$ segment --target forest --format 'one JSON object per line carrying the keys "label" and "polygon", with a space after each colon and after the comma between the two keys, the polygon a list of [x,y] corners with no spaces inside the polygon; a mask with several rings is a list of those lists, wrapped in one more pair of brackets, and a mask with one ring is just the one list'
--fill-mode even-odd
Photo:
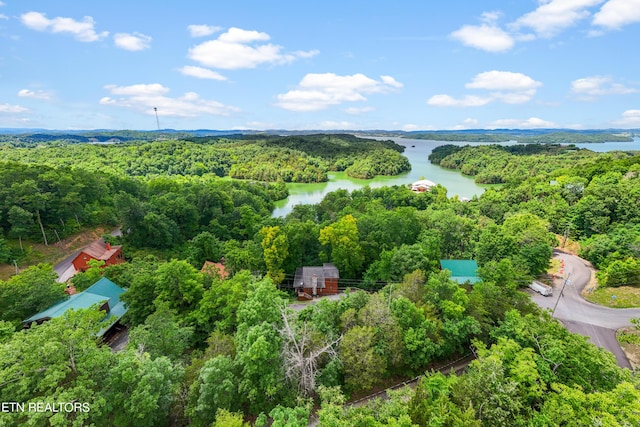
{"label": "forest", "polygon": [[[274,201],[287,196],[283,180],[266,174],[272,183],[232,180],[211,172],[213,165],[227,165],[229,176],[239,156],[272,155],[270,145],[279,145],[269,162],[284,161],[306,173],[315,169],[295,163],[303,156],[320,160],[315,167],[375,167],[377,158],[359,140],[334,136],[314,136],[306,147],[297,136],[264,138],[256,147],[253,137],[98,146],[81,144],[0,151],[5,161],[0,169],[1,262],[20,257],[30,241],[47,241],[102,224],[120,227],[124,236],[106,238],[122,246],[128,262],[104,268],[97,264],[71,280],[82,291],[103,275],[124,288],[130,341],[119,353],[95,341],[101,315],[97,310],[74,311],[23,331],[21,321],[64,297],[64,285],[56,283],[51,264],[33,265],[0,284],[0,402],[90,402],[90,412],[0,413],[0,422],[7,425],[188,426],[306,426],[313,417],[323,426],[531,426],[636,425],[640,420],[640,380],[635,373],[618,367],[613,356],[572,333],[532,303],[521,289],[548,269],[553,249],[563,234],[581,243],[581,256],[595,263],[601,286],[638,286],[640,275],[640,155],[633,153],[598,153],[561,146],[473,147],[436,149],[432,160],[477,177],[492,176],[502,184],[467,202],[449,197],[441,185],[419,195],[402,186],[332,192],[316,205],[298,205],[284,218],[271,218]],[[339,300],[324,300],[293,311],[291,285],[296,268],[331,262],[340,270],[340,288],[350,288]],[[476,259],[480,267],[478,283],[460,285],[438,267],[440,259]],[[393,392],[390,399],[353,407],[348,401],[420,374],[418,386]],[[474,356],[463,375],[443,375],[435,367],[465,356]],[[225,150],[210,152],[202,174],[190,173],[192,153],[219,147]],[[224,259],[228,277],[200,272],[203,262]],[[400,155],[391,144],[373,149]]]}
{"label": "forest", "polygon": [[200,176],[208,174],[241,179],[274,182],[325,182],[329,171],[344,171],[349,176],[366,179],[381,175],[395,175],[410,170],[410,164],[407,158],[401,154],[405,148],[390,141],[379,141],[338,134],[334,135],[274,136],[242,136],[208,137],[187,136],[183,138],[151,141],[135,140],[116,143],[90,144],[69,143],[63,140],[55,140],[44,144],[30,145],[23,147],[18,144],[0,146],[0,161],[11,161],[55,167],[78,167],[76,159],[82,159],[82,170],[124,176]]}

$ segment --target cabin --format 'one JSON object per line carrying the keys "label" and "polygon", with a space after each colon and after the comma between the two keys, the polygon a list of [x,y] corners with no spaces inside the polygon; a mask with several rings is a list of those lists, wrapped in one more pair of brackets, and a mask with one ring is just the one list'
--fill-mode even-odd
{"label": "cabin", "polygon": [[107,314],[102,320],[107,326],[99,332],[97,336],[101,336],[109,330],[113,324],[117,321],[127,312],[127,308],[124,302],[120,300],[120,295],[126,291],[108,279],[103,277],[83,292],[75,293],[74,290],[66,293],[70,294],[68,298],[43,311],[36,314],[23,321],[24,328],[29,328],[32,323],[40,324],[51,319],[63,316],[65,312],[71,309],[85,309],[96,306]]}
{"label": "cabin", "polygon": [[112,245],[108,242],[104,242],[103,240],[96,240],[88,246],[81,250],[79,254],[71,261],[77,271],[86,271],[89,267],[87,263],[90,260],[99,260],[105,262],[104,266],[118,264],[124,262],[124,258],[122,252],[122,246],[118,245]]}
{"label": "cabin", "polygon": [[459,284],[469,283],[473,284],[481,281],[481,278],[477,275],[478,265],[475,260],[440,260],[440,265],[442,270],[449,270],[451,273],[451,279],[455,281]]}
{"label": "cabin", "polygon": [[418,193],[421,193],[429,191],[432,188],[436,186],[436,184],[429,180],[423,179],[413,183],[411,186],[411,191]]}
{"label": "cabin", "polygon": [[330,295],[334,295],[338,293],[339,270],[331,263],[324,263],[323,266],[311,266],[299,267],[296,271],[293,286],[298,296],[298,300],[308,300],[316,297],[320,297]]}

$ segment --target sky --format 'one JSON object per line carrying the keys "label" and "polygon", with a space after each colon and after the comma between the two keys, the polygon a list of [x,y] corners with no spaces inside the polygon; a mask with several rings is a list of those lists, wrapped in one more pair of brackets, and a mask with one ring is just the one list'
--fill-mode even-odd
{"label": "sky", "polygon": [[0,0],[0,128],[183,130],[199,129],[240,130],[427,130],[565,128],[579,129],[640,128],[640,0],[455,0],[439,1],[377,0],[269,1],[259,0],[161,1],[136,0],[84,1]]}

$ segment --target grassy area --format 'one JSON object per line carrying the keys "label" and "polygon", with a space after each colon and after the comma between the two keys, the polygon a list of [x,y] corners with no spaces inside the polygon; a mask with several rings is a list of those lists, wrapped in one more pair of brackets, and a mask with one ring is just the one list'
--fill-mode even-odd
{"label": "grassy area", "polygon": [[[112,230],[102,227],[98,228],[84,231],[52,244],[46,245],[39,243],[23,241],[23,247],[26,253],[22,260],[18,261],[18,269],[21,270],[29,266],[41,263],[49,263],[54,264],[62,260],[76,251],[86,246],[91,242]],[[16,273],[15,264],[0,264],[0,280],[6,280],[12,275]],[[16,241],[9,241],[10,245],[17,248],[20,244]]]}
{"label": "grassy area", "polygon": [[627,308],[640,307],[640,287],[635,287],[623,286],[615,288],[599,287],[591,292],[585,292],[584,297],[593,303],[612,308]]}
{"label": "grassy area", "polygon": [[633,368],[637,369],[640,368],[640,330],[633,328],[624,328],[617,331],[616,336],[626,356]]}
{"label": "grassy area", "polygon": [[560,275],[560,271],[562,267],[561,259],[553,258],[550,261],[550,265],[547,271],[547,275],[553,276]]}
{"label": "grassy area", "polygon": [[563,235],[557,234],[555,235],[558,240],[558,248],[565,252],[577,255],[580,249],[580,243],[569,238],[565,240]]}

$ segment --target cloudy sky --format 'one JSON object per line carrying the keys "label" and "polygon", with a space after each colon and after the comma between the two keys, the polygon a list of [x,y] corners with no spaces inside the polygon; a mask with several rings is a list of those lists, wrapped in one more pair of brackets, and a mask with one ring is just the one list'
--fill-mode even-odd
{"label": "cloudy sky", "polygon": [[245,0],[164,2],[143,0],[77,1],[0,0],[0,128],[97,129],[157,129],[158,121],[162,129],[395,129],[410,130],[492,128],[640,128],[640,0],[453,0],[441,1],[325,0],[321,2]]}

